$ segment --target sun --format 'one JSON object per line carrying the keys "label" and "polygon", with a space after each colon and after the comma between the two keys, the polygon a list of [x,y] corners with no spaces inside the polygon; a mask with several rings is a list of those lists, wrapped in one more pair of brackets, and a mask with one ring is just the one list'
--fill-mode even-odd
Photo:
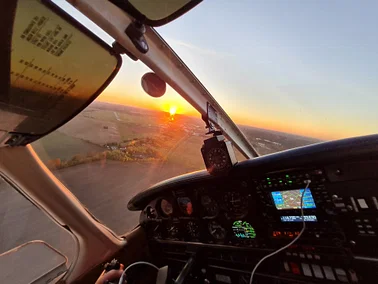
{"label": "sun", "polygon": [[177,108],[176,106],[171,106],[169,110],[170,115],[173,116],[176,114]]}

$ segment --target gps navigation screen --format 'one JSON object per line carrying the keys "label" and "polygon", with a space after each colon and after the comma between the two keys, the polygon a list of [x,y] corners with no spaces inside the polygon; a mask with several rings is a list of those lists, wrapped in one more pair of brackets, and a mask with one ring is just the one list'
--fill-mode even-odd
{"label": "gps navigation screen", "polygon": [[[297,190],[277,191],[271,192],[272,197],[275,205],[278,210],[296,209],[300,209],[301,203],[301,197],[304,189],[299,189]],[[316,206],[312,195],[310,189],[307,189],[303,197],[303,209],[309,209],[316,208]]]}

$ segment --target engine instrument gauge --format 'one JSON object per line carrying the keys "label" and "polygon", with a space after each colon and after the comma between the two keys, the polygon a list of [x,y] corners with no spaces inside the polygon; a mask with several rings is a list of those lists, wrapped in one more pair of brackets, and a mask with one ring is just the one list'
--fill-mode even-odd
{"label": "engine instrument gauge", "polygon": [[213,238],[219,241],[224,239],[226,236],[226,230],[218,223],[214,221],[211,221],[208,225],[209,232]]}
{"label": "engine instrument gauge", "polygon": [[178,238],[179,230],[177,226],[172,224],[167,227],[167,237],[170,239],[176,239]]}
{"label": "engine instrument gauge", "polygon": [[205,214],[206,214],[205,218],[214,218],[218,215],[219,211],[219,207],[217,202],[209,196],[208,195],[205,195],[201,196],[201,203],[204,209]]}
{"label": "engine instrument gauge", "polygon": [[161,228],[160,224],[157,224],[153,230],[152,235],[154,239],[161,239],[162,237],[161,232]]}
{"label": "engine instrument gauge", "polygon": [[224,149],[220,148],[211,148],[207,156],[209,164],[215,169],[213,170],[221,170],[227,167],[229,158],[228,159],[228,154]]}
{"label": "engine instrument gauge", "polygon": [[153,219],[157,218],[156,210],[153,207],[149,206],[145,209],[145,213],[148,219]]}
{"label": "engine instrument gauge", "polygon": [[177,197],[177,202],[182,212],[186,215],[190,216],[193,212],[193,205],[190,198],[188,197],[179,197],[178,199]]}
{"label": "engine instrument gauge", "polygon": [[231,217],[238,217],[240,218],[245,216],[248,212],[248,197],[244,194],[241,193],[237,191],[230,191],[225,193],[224,198],[224,208],[227,212],[230,218]]}
{"label": "engine instrument gauge", "polygon": [[[223,175],[227,173],[237,162],[234,150],[231,141],[227,141],[221,131],[213,131],[214,136],[205,140],[203,145],[201,148],[201,152],[207,169],[210,174],[215,175]],[[216,117],[216,113],[215,110],[211,111],[212,107],[208,104],[208,111],[209,117]]]}
{"label": "engine instrument gauge", "polygon": [[187,224],[186,229],[189,236],[193,239],[198,239],[199,237],[199,228],[197,224],[198,223],[192,222],[194,221],[189,221]]}
{"label": "engine instrument gauge", "polygon": [[173,211],[173,207],[171,203],[165,199],[162,199],[160,203],[160,207],[161,211],[165,216],[169,216],[172,215]]}

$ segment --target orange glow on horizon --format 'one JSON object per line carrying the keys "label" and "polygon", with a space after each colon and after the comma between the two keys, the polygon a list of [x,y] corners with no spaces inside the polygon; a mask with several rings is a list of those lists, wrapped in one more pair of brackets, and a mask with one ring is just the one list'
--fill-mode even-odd
{"label": "orange glow on horizon", "polygon": [[[110,92],[109,89],[97,98],[98,101],[143,108],[158,111],[162,111],[170,114],[172,118],[176,113],[199,118],[200,114],[187,102],[176,94],[174,95],[168,93],[162,97],[157,99],[153,99],[142,92],[136,96],[119,95],[118,92]],[[236,124],[282,132],[328,140],[337,139],[345,137],[336,133],[329,134],[321,129],[306,128],[298,123],[293,123],[287,124],[283,122],[277,122],[269,119],[269,117],[262,117],[264,118],[250,116],[246,117],[241,113],[228,113]]]}
{"label": "orange glow on horizon", "polygon": [[126,95],[121,95],[114,91],[109,89],[108,89],[97,98],[98,101],[137,107],[149,109],[158,111],[162,111],[171,114],[182,114],[192,116],[199,116],[198,112],[187,102],[181,97],[176,94],[173,95],[171,92],[167,92],[163,97],[159,98],[152,98],[145,94],[146,93],[141,92],[133,96]]}

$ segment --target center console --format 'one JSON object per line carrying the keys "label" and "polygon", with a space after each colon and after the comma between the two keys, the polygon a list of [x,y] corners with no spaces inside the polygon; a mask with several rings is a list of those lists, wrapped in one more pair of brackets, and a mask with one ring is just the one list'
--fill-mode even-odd
{"label": "center console", "polygon": [[[256,181],[258,194],[265,222],[269,228],[269,235],[272,240],[271,244],[276,249],[288,242],[299,234],[302,228],[302,220],[300,206],[300,198],[307,180],[312,180],[303,197],[303,207],[306,229],[298,242],[285,251],[281,256],[282,274],[304,276],[315,280],[348,283],[371,282],[374,273],[367,270],[375,267],[378,246],[377,229],[378,206],[375,192],[377,181],[367,180],[350,181],[350,175],[342,177],[346,168],[350,170],[351,165],[340,167],[334,166],[323,169],[296,170],[271,173]],[[353,165],[356,169],[359,165]]]}

